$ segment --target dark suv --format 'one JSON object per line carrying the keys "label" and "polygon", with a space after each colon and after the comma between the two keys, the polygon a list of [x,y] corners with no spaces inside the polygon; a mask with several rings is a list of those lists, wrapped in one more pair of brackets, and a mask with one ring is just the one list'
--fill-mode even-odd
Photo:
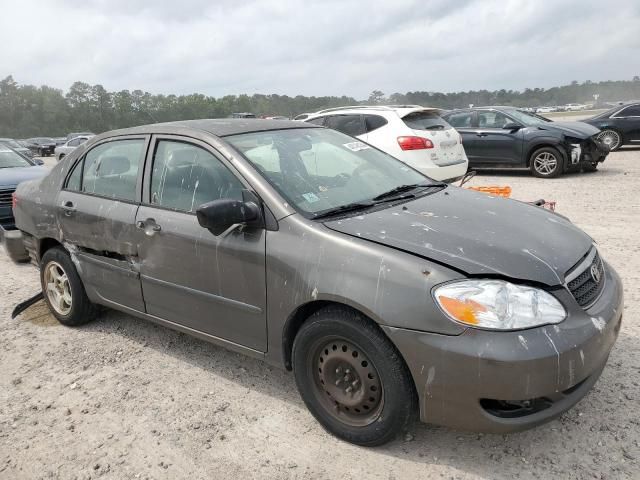
{"label": "dark suv", "polygon": [[470,168],[527,168],[536,176],[546,178],[556,177],[567,171],[576,170],[595,171],[600,162],[604,161],[609,151],[608,147],[598,138],[600,130],[582,122],[554,122],[541,116],[512,107],[480,107],[470,109],[452,110],[441,116],[461,133]]}

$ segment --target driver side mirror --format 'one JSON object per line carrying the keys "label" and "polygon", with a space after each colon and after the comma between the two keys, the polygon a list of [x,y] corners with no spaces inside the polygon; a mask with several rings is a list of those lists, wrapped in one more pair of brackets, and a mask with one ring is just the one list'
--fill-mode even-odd
{"label": "driver side mirror", "polygon": [[517,131],[523,127],[522,125],[514,122],[510,122],[510,123],[505,124],[502,128],[506,130],[511,130],[509,131],[513,132]]}
{"label": "driver side mirror", "polygon": [[263,227],[263,222],[261,210],[258,204],[253,201],[242,201],[226,198],[206,203],[197,208],[196,215],[199,223],[202,227],[206,228],[213,234],[217,236],[223,233],[234,225],[245,225],[257,227]]}
{"label": "driver side mirror", "polygon": [[40,166],[44,165],[44,161],[40,159],[36,158],[32,160],[36,165]]}

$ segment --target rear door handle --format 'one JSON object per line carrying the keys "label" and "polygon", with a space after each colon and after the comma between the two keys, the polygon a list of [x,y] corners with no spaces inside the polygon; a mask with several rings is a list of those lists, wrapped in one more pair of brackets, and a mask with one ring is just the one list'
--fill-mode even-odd
{"label": "rear door handle", "polygon": [[489,134],[482,132],[478,132],[477,134],[476,132],[476,136],[481,137],[485,137]]}
{"label": "rear door handle", "polygon": [[76,212],[76,208],[74,206],[73,202],[69,201],[67,201],[63,203],[61,207],[64,212],[66,216],[70,216],[74,213]]}

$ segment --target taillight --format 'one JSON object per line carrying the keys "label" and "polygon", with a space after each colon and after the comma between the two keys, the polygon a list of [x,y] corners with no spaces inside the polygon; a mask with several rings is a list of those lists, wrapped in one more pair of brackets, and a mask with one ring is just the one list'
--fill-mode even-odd
{"label": "taillight", "polygon": [[433,142],[431,140],[420,137],[414,136],[405,136],[401,137],[398,137],[397,140],[400,147],[403,151],[410,150],[429,149],[434,148]]}
{"label": "taillight", "polygon": [[15,192],[13,192],[12,195],[12,209],[15,209],[17,205],[17,197]]}

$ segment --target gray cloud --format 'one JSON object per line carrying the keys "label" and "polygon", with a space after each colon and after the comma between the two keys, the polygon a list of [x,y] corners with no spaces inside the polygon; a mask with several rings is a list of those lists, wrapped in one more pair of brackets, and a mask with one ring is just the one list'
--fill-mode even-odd
{"label": "gray cloud", "polygon": [[142,0],[24,0],[4,6],[0,22],[0,76],[11,74],[21,83],[45,84],[65,89],[75,80],[103,84],[109,90],[140,88],[155,93],[184,93],[199,92],[217,96],[242,93],[268,93],[316,95],[343,94],[364,98],[374,89],[392,92],[547,87],[577,80],[627,79],[640,74],[640,37],[638,33],[640,6],[636,0],[609,0],[605,6],[594,0],[550,0],[537,2],[473,0],[451,2],[446,0],[290,1],[182,0],[178,2]]}

